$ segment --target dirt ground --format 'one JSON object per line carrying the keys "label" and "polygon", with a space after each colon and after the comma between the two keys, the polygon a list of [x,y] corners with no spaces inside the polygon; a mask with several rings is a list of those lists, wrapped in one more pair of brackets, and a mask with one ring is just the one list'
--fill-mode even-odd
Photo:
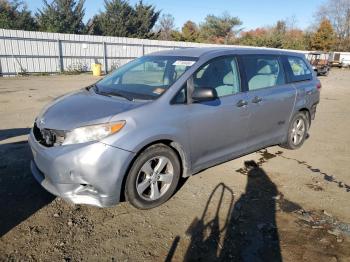
{"label": "dirt ground", "polygon": [[69,204],[43,190],[32,177],[29,168],[31,155],[26,139],[35,117],[43,106],[57,96],[88,85],[97,79],[87,75],[8,78],[0,78],[0,260],[47,261],[184,261],[212,261],[219,260],[242,261],[350,261],[350,84],[350,70],[333,70],[328,77],[322,77],[321,101],[317,111],[316,119],[312,125],[309,138],[301,149],[292,152],[275,146],[206,170],[184,181],[172,199],[160,207],[147,211],[136,210],[126,202],[107,209]]}

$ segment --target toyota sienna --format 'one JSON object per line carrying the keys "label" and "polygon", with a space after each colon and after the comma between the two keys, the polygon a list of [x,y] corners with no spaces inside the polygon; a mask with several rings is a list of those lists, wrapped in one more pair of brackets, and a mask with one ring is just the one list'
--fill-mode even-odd
{"label": "toyota sienna", "polygon": [[303,54],[294,52],[266,49],[240,48],[187,48],[150,54],[127,63],[93,85],[58,98],[45,107],[36,119],[28,139],[34,156],[30,168],[34,176],[43,187],[53,194],[75,203],[107,207],[118,203],[124,198],[137,208],[144,209],[153,208],[167,201],[173,194],[181,177],[187,177],[207,168],[272,145],[280,145],[289,149],[297,149],[304,143],[319,101],[321,85]]}

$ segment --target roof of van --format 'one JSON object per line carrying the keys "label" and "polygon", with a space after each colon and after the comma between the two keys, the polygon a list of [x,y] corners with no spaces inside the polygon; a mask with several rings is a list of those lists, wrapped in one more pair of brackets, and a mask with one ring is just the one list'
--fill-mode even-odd
{"label": "roof of van", "polygon": [[196,57],[200,57],[204,55],[212,54],[217,52],[221,53],[227,51],[228,54],[240,53],[241,54],[247,54],[251,53],[256,54],[258,53],[263,54],[284,54],[303,55],[302,53],[293,51],[289,51],[280,49],[266,48],[241,47],[214,47],[194,48],[188,47],[190,48],[180,48],[172,50],[168,50],[160,51],[148,54],[148,55],[152,56],[156,55],[163,56],[175,56]]}

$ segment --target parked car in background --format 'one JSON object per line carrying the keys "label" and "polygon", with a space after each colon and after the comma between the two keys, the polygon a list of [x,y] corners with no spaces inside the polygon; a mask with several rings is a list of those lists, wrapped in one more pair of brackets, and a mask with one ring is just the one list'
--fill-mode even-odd
{"label": "parked car in background", "polygon": [[317,74],[318,75],[327,76],[329,73],[331,68],[331,64],[329,60],[330,56],[329,53],[321,52],[312,52],[307,55],[307,58],[311,65],[313,69]]}
{"label": "parked car in background", "polygon": [[143,209],[153,208],[167,201],[175,193],[180,177],[187,177],[207,168],[272,145],[279,145],[289,149],[297,149],[303,145],[315,114],[320,95],[320,83],[303,54],[278,50],[242,48],[190,48],[155,53],[141,57],[119,68],[95,84],[57,99],[43,109],[36,119],[28,140],[34,157],[31,166],[32,173],[42,186],[52,193],[74,203],[94,205],[104,207],[116,204],[124,197],[135,207]]}

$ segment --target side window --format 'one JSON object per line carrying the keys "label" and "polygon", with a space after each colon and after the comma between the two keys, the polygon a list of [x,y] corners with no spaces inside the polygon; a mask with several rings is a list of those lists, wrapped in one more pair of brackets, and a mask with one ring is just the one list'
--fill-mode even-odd
{"label": "side window", "polygon": [[278,56],[264,55],[249,55],[247,56],[242,56],[243,62],[245,68],[248,84],[249,90],[257,90],[263,88],[286,84],[285,83],[285,79],[283,69],[279,60]]}
{"label": "side window", "polygon": [[292,75],[290,77],[292,82],[296,82],[300,81],[311,80],[312,78],[312,73],[308,66],[307,66],[305,62],[302,58],[296,57],[288,57],[287,60],[291,70]]}
{"label": "side window", "polygon": [[219,97],[221,97],[238,93],[240,90],[240,82],[238,68],[236,60],[234,57],[225,57],[221,58],[215,59],[203,65],[193,76],[194,88],[203,88],[203,87],[215,89]]}

